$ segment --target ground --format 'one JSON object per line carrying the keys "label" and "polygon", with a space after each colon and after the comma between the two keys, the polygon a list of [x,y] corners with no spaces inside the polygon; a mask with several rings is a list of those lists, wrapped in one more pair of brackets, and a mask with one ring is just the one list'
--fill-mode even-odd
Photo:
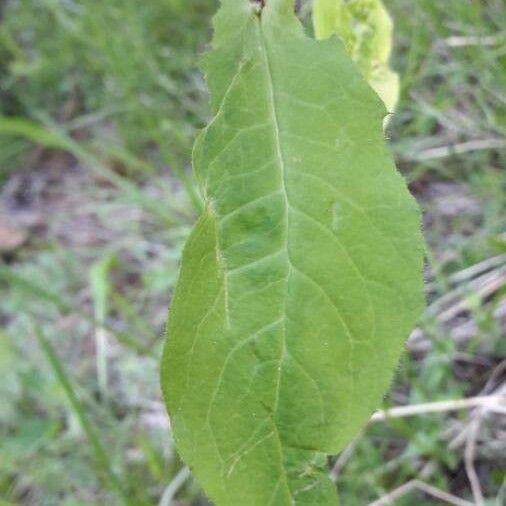
{"label": "ground", "polygon": [[[207,504],[173,449],[168,418],[160,398],[158,371],[166,314],[184,240],[197,215],[191,190],[190,149],[196,130],[207,121],[205,86],[195,62],[209,36],[210,4],[200,2],[156,1],[145,7],[135,1],[98,3],[13,1],[0,2],[0,321],[0,504],[47,505],[121,504],[119,488],[125,488],[137,504]],[[506,374],[506,137],[505,76],[506,13],[501,0],[480,1],[386,0],[397,26],[393,64],[402,76],[402,99],[386,133],[399,167],[422,208],[427,248],[426,284],[428,308],[413,333],[384,407],[421,405],[422,412],[409,417],[394,416],[372,422],[356,442],[329,463],[344,506],[436,504],[504,505],[506,456],[504,412],[496,397],[505,394]],[[445,400],[464,400],[470,404],[434,413],[424,404]],[[116,25],[114,45],[107,36]],[[119,477],[120,487],[111,482],[111,474]]]}

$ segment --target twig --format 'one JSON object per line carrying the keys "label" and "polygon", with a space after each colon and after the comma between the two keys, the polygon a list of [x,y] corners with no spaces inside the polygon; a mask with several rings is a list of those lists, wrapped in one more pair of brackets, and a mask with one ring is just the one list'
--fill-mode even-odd
{"label": "twig", "polygon": [[[506,265],[506,254],[502,254],[487,259],[455,273],[449,276],[448,280],[452,285],[456,285],[474,278],[489,271],[489,270]],[[429,293],[437,291],[436,283],[432,282],[426,285],[426,289]]]}
{"label": "twig", "polygon": [[455,284],[466,281],[494,268],[499,267],[506,264],[506,254],[502,254],[487,259],[460,271],[455,273],[450,276],[450,281]]}
{"label": "twig", "polygon": [[502,139],[494,138],[490,139],[474,140],[450,145],[427,149],[414,154],[410,159],[414,161],[426,161],[435,160],[448,157],[453,155],[457,155],[475,151],[497,149],[502,149],[506,148],[506,141]]}
{"label": "twig", "polygon": [[[428,480],[437,468],[432,461],[427,462],[420,471],[417,479],[411,480],[367,506],[382,506],[393,505],[394,501],[416,489],[455,506],[484,506],[483,496],[474,465],[476,443],[478,431],[483,418],[489,413],[495,411],[504,412],[506,401],[506,383],[496,388],[493,394],[455,401],[448,401],[396,408],[389,412],[403,410],[400,414],[407,416],[437,411],[448,411],[448,407],[457,409],[468,408],[474,408],[470,415],[470,423],[446,444],[451,451],[457,450],[464,442],[466,443],[465,456],[466,470],[471,486],[475,503],[471,503],[434,487],[421,480]],[[496,380],[504,370],[506,362],[502,362],[494,370],[482,393],[491,391]],[[446,431],[445,439],[451,437],[452,431]],[[381,412],[375,417],[384,419]]]}
{"label": "twig", "polygon": [[159,502],[158,506],[170,506],[174,497],[185,482],[189,477],[191,473],[189,467],[183,467],[178,473],[172,480],[166,488]]}
{"label": "twig", "polygon": [[[476,292],[483,300],[489,296],[506,284],[506,268],[502,267],[488,272],[474,279],[465,286],[460,286],[450,291],[432,303],[426,310],[427,315],[437,317],[438,321],[443,323],[451,319],[461,312],[467,310],[469,304],[463,298],[468,292]],[[453,302],[457,299],[457,303]]]}
{"label": "twig", "polygon": [[474,464],[475,459],[476,441],[481,423],[481,417],[478,417],[472,421],[468,432],[468,436],[465,449],[464,458],[466,472],[468,477],[476,506],[484,506],[484,497],[482,492],[480,483]]}
{"label": "twig", "polygon": [[[463,343],[477,334],[478,328],[475,321],[471,318],[462,323],[453,327],[447,331],[457,345]],[[408,341],[407,346],[410,352],[415,353],[422,353],[426,352],[432,348],[433,344],[424,333],[421,328],[416,328],[412,333]],[[506,297],[503,300],[499,302],[497,307],[493,312],[493,318],[501,324],[501,322],[506,322]]]}
{"label": "twig", "polygon": [[[495,293],[501,288],[506,285],[506,268],[502,266],[491,271],[482,274],[466,284],[465,286],[458,286],[434,301],[426,310],[426,315],[435,318],[438,324],[445,324],[460,313],[467,312],[471,309],[469,303],[465,298],[466,294],[471,293],[476,293],[483,300],[489,297]],[[411,352],[424,352],[431,348],[431,344],[420,327],[412,332],[408,342],[408,347]],[[463,337],[458,339],[460,341],[465,340],[466,336],[472,335],[475,326],[467,322],[464,327],[454,329],[455,334],[463,334]],[[501,319],[505,310],[500,304],[494,313],[494,317]]]}
{"label": "twig", "polygon": [[501,395],[506,396],[506,385],[501,383],[500,379],[502,375],[506,373],[506,359],[500,362],[493,370],[488,379],[484,387],[480,393],[482,395],[487,395],[491,393],[496,389],[495,395]]}
{"label": "twig", "polygon": [[415,479],[406,483],[378,500],[371,503],[367,506],[384,506],[393,505],[394,501],[402,497],[416,489],[426,494],[434,497],[454,506],[476,506],[471,503],[458,497],[448,493],[419,480]]}
{"label": "twig", "polygon": [[400,418],[413,416],[430,413],[454,411],[479,407],[483,407],[490,411],[503,412],[506,408],[506,397],[499,395],[491,395],[464,399],[443,401],[407,406],[395,407],[387,410],[379,411],[372,416],[371,422],[379,422],[384,421],[390,418]]}
{"label": "twig", "polygon": [[[486,416],[490,412],[494,411],[495,412],[504,413],[499,406],[493,410],[489,410],[483,406],[478,406],[471,412],[470,417],[470,421],[450,442],[448,446],[451,450],[455,450],[461,446],[466,443],[471,426],[472,421],[476,418]],[[494,394],[495,396],[499,396],[506,399],[506,384],[499,387]]]}
{"label": "twig", "polygon": [[494,46],[502,42],[505,37],[504,33],[499,33],[499,34],[484,36],[470,35],[472,36],[452,36],[444,39],[445,44],[450,47],[458,48],[472,46]]}
{"label": "twig", "polygon": [[361,436],[358,436],[343,450],[337,459],[330,473],[330,478],[334,481],[336,481],[340,473],[355,451],[358,444],[360,440]]}
{"label": "twig", "polygon": [[[479,296],[481,300],[485,300],[506,285],[506,270],[503,269],[499,271],[491,273],[481,286],[476,289],[476,292]],[[437,320],[442,323],[448,322],[458,315],[463,312],[469,311],[470,307],[468,300],[461,300],[438,315]]]}
{"label": "twig", "polygon": [[426,483],[418,480],[416,480],[416,488],[427,494],[453,505],[458,506],[475,506],[469,502],[454,495],[441,490]]}
{"label": "twig", "polygon": [[[471,415],[471,420],[465,428],[449,443],[448,447],[452,450],[456,449],[465,442],[466,445],[464,455],[466,473],[468,477],[476,506],[482,506],[485,504],[483,494],[481,490],[481,486],[474,466],[476,443],[479,429],[483,418],[488,414],[487,409],[483,406],[479,406]],[[497,388],[496,394],[504,399],[506,396],[506,383]],[[494,371],[492,375],[493,377],[502,371],[504,365],[503,361]],[[491,380],[489,380],[483,391],[486,391],[490,388]]]}
{"label": "twig", "polygon": [[395,504],[394,502],[412,491],[416,488],[416,480],[411,480],[402,485],[385,495],[379,499],[369,504],[368,506],[389,506]]}

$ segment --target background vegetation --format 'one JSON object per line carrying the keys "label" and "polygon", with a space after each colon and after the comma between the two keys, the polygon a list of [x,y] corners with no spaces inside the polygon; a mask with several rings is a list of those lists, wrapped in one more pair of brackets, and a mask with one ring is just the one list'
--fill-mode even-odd
{"label": "background vegetation", "polygon": [[[167,305],[177,272],[180,250],[201,205],[191,183],[190,152],[195,133],[207,120],[205,84],[195,64],[210,35],[210,16],[217,2],[209,0],[0,0],[0,505],[51,505],[178,504],[186,506],[207,504],[174,451],[158,384],[158,365]],[[506,335],[506,9],[502,0],[385,0],[396,22],[394,66],[402,75],[402,99],[387,132],[399,166],[423,208],[428,249],[427,286],[429,306],[410,342],[385,406],[414,405],[422,412],[406,418],[394,411],[386,420],[376,420],[340,457],[329,462],[345,506],[453,504],[504,505],[506,457],[505,415]],[[426,402],[464,399],[465,410],[450,403],[434,414]]]}

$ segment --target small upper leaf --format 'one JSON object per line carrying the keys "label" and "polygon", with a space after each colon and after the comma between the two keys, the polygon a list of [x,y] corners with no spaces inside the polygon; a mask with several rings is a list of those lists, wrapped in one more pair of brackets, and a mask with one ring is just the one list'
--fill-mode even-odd
{"label": "small upper leaf", "polygon": [[336,34],[341,38],[348,52],[357,65],[365,78],[382,99],[389,111],[393,113],[399,97],[400,85],[398,75],[389,68],[389,63],[392,47],[392,39],[393,23],[381,0],[313,0],[313,23],[317,39],[324,39]]}
{"label": "small upper leaf", "polygon": [[393,164],[383,138],[384,106],[361,76],[337,38],[317,43],[303,33],[289,0],[267,0],[261,10],[249,0],[224,0],[215,22],[214,48],[205,61],[214,118],[196,142],[193,164],[207,204],[185,247],[180,275],[170,313],[167,340],[162,367],[162,384],[178,449],[217,506],[336,505],[336,490],[326,473],[326,454],[338,452],[360,429],[378,405],[390,381],[404,341],[422,309],[422,244],[418,208]]}

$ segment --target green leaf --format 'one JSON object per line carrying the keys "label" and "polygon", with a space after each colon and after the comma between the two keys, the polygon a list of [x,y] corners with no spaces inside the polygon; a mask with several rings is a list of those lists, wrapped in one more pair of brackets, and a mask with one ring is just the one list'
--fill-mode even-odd
{"label": "green leaf", "polygon": [[334,484],[327,478],[326,454],[339,452],[365,424],[387,389],[405,339],[423,308],[422,271],[423,251],[418,207],[395,168],[383,138],[384,105],[359,74],[337,37],[319,43],[306,36],[294,14],[291,0],[268,0],[263,10],[248,0],[224,0],[215,21],[214,49],[204,60],[215,118],[200,135],[194,148],[194,168],[205,198],[205,208],[185,247],[180,275],[169,316],[168,338],[162,363],[162,384],[178,449],[217,506],[335,505],[338,501]]}
{"label": "green leaf", "polygon": [[343,42],[348,52],[359,68],[364,77],[378,94],[386,105],[388,111],[393,112],[398,101],[400,89],[399,76],[389,68],[389,59],[391,54],[393,25],[391,18],[381,0],[313,0],[313,23],[317,39],[325,39],[337,34]]}

